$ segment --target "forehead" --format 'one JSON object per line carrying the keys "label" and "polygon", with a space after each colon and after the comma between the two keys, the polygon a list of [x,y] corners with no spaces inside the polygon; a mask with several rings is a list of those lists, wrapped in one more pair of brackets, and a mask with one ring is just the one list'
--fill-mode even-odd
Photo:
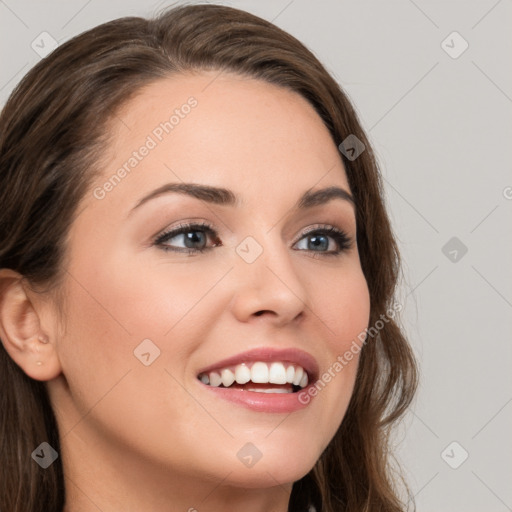
{"label": "forehead", "polygon": [[290,90],[267,82],[230,73],[216,71],[181,74],[156,81],[144,87],[113,116],[110,124],[111,142],[106,152],[108,161],[103,178],[107,177],[134,157],[133,153],[144,146],[152,147],[129,171],[130,186],[122,186],[125,191],[142,192],[152,185],[172,181],[192,181],[225,187],[229,181],[242,197],[252,191],[264,197],[274,189],[298,195],[310,187],[337,185],[349,189],[341,158],[337,148],[321,118],[305,98]]}

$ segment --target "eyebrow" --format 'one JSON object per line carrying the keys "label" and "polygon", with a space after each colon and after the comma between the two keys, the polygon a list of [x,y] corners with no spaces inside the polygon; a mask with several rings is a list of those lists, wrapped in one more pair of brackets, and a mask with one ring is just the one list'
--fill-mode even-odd
{"label": "eyebrow", "polygon": [[[152,192],[140,199],[130,212],[130,215],[135,210],[152,199],[168,193],[176,193],[193,197],[209,203],[224,206],[239,206],[241,203],[240,198],[230,190],[225,188],[189,183],[168,183],[152,191]],[[309,189],[299,198],[294,207],[301,210],[324,204],[335,199],[340,199],[349,202],[355,209],[355,201],[352,195],[346,190],[339,187],[332,186],[325,188],[313,191]]]}

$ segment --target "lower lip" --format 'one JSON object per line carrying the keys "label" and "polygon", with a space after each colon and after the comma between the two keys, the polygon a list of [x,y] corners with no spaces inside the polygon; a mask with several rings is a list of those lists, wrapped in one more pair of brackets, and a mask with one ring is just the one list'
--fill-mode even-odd
{"label": "lower lip", "polygon": [[[287,413],[306,408],[311,401],[312,397],[308,392],[312,384],[308,386],[300,391],[293,393],[268,393],[248,391],[240,389],[233,389],[209,386],[198,381],[201,386],[223,399],[258,412],[277,413]],[[300,395],[303,401],[298,400]]]}

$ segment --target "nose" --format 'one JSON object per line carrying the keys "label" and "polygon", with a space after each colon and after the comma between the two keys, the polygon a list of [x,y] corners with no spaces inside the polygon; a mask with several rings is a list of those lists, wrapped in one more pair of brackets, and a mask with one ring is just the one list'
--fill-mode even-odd
{"label": "nose", "polygon": [[[264,318],[275,326],[282,326],[302,317],[308,308],[307,299],[307,292],[300,274],[294,266],[289,250],[280,239],[263,244],[259,244],[262,250],[261,254],[253,261],[240,256],[241,252],[236,255],[235,269],[232,276],[235,291],[232,303],[232,312],[240,322],[247,322],[257,318]],[[251,250],[255,250],[254,241]]]}

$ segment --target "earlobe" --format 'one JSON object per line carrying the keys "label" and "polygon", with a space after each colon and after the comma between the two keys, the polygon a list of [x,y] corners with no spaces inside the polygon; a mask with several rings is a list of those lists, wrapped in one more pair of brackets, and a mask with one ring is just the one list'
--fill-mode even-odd
{"label": "earlobe", "polygon": [[9,269],[0,269],[0,339],[5,349],[13,361],[30,377],[36,380],[44,381],[53,379],[61,373],[61,368],[56,349],[55,342],[43,329],[44,321],[42,308],[38,308],[38,304],[30,297],[23,283],[23,276],[16,272]]}

